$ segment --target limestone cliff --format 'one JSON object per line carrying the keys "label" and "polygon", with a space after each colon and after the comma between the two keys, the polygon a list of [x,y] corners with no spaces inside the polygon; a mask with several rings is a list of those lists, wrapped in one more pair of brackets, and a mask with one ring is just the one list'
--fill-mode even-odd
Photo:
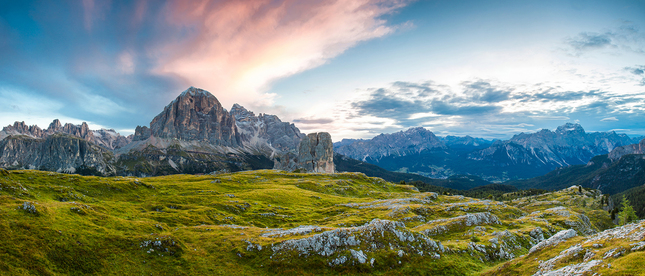
{"label": "limestone cliff", "polygon": [[312,133],[307,135],[301,142],[299,146],[299,162],[302,167],[308,171],[315,172],[334,173],[335,171],[333,160],[333,145],[330,134],[326,132],[320,132],[318,133]]}
{"label": "limestone cliff", "polygon": [[11,136],[0,141],[0,167],[24,169],[36,169],[70,173],[75,173],[112,175],[116,173],[114,167],[109,164],[109,160],[112,155],[109,151],[94,144],[79,138],[64,134],[55,134],[42,139],[38,139],[26,136]]}
{"label": "limestone cliff", "polygon": [[276,159],[274,169],[289,170],[303,170],[307,172],[326,173],[335,173],[335,167],[332,159],[334,154],[333,145],[330,134],[326,132],[321,132],[317,133],[311,133],[304,137],[300,142],[297,155],[293,153],[287,153]]}

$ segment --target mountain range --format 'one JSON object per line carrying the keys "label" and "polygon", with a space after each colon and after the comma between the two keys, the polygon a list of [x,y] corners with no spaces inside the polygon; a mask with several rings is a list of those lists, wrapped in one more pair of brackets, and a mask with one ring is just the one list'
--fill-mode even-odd
{"label": "mountain range", "polygon": [[629,189],[641,186],[645,184],[645,154],[642,153],[645,148],[645,138],[638,143],[616,148],[609,153],[593,157],[588,163],[559,168],[544,175],[530,179],[513,181],[505,183],[522,189],[533,188],[539,188],[553,190],[564,188],[574,185],[579,185],[586,187],[600,190],[604,193],[609,194],[615,194],[623,192]]}
{"label": "mountain range", "polygon": [[190,87],[169,104],[151,121],[150,126],[137,126],[134,135],[122,136],[111,129],[91,130],[85,122],[80,125],[66,124],[62,127],[59,120],[54,120],[47,129],[42,129],[37,126],[28,126],[23,122],[17,122],[0,130],[0,167],[15,169],[21,168],[36,169],[73,173],[104,175],[136,175],[143,176],[182,173],[207,173],[215,171],[234,171],[254,169],[271,169],[274,165],[273,157],[288,152],[296,152],[300,142],[305,135],[293,124],[281,121],[277,116],[265,114],[256,115],[238,104],[234,105],[230,112],[223,108],[215,96],[204,90]]}
{"label": "mountain range", "polygon": [[[294,124],[282,121],[275,115],[253,113],[236,103],[228,112],[211,93],[191,86],[171,102],[146,126],[137,126],[134,135],[124,136],[111,129],[90,130],[86,123],[76,125],[55,120],[45,129],[20,122],[4,127],[0,133],[0,167],[12,169],[34,169],[90,175],[127,175],[146,176],[185,173],[193,174],[258,169],[274,169],[294,170],[298,168],[330,172],[335,170],[360,172],[395,182],[415,182],[450,189],[466,190],[496,182],[511,181],[504,183],[519,188],[561,189],[576,184],[614,194],[642,185],[644,180],[642,158],[645,148],[645,141],[612,132],[587,132],[578,124],[565,124],[552,131],[544,129],[535,133],[520,133],[507,140],[489,140],[467,136],[463,137],[452,136],[440,137],[425,128],[414,128],[391,134],[382,134],[370,139],[344,139],[333,144],[332,152],[330,135],[312,134],[308,138]],[[326,158],[320,162],[314,160],[316,155]]]}
{"label": "mountain range", "polygon": [[479,138],[450,136],[438,137],[425,128],[414,128],[391,134],[381,134],[369,140],[344,140],[334,144],[335,151],[346,156],[376,165],[392,171],[409,172],[435,178],[445,178],[455,175],[469,174],[481,177],[489,181],[499,182],[516,179],[524,179],[543,175],[557,168],[586,163],[594,156],[608,153],[617,148],[636,143],[643,137],[635,138],[613,132],[594,132],[588,133],[578,124],[567,123],[552,131],[544,129],[535,133],[520,133],[507,140],[491,141]]}

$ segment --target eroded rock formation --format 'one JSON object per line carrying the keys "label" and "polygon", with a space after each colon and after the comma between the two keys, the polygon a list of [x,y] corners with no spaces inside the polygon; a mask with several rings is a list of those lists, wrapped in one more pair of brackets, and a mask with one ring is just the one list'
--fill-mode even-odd
{"label": "eroded rock formation", "polygon": [[333,149],[333,145],[330,134],[326,132],[310,133],[300,141],[297,154],[290,152],[284,154],[276,159],[274,169],[278,169],[291,171],[296,170],[303,170],[307,172],[328,173],[335,173],[335,166],[333,162],[333,157],[334,153]]}
{"label": "eroded rock formation", "polygon": [[309,134],[300,141],[298,159],[299,157],[299,165],[309,172],[335,173],[335,169],[333,161],[333,145],[330,134],[326,132],[320,132],[318,133],[313,133]]}

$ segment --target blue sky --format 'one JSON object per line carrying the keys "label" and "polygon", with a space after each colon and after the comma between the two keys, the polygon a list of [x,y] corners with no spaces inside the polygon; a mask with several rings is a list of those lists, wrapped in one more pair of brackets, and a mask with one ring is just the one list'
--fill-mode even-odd
{"label": "blue sky", "polygon": [[467,135],[490,138],[508,138],[519,132],[531,132],[544,128],[552,129],[567,122],[578,122],[588,131],[615,131],[636,135],[645,135],[645,46],[645,2],[641,1],[335,1],[144,1],[120,2],[83,0],[55,3],[13,1],[0,4],[0,121],[4,126],[19,120],[44,127],[55,118],[74,123],[86,121],[94,128],[113,128],[126,134],[139,125],[146,125],[168,103],[190,85],[212,92],[228,109],[236,102],[256,112],[275,114],[284,120],[294,122],[303,132],[329,131],[335,141],[344,138],[368,138],[421,125],[440,135]]}

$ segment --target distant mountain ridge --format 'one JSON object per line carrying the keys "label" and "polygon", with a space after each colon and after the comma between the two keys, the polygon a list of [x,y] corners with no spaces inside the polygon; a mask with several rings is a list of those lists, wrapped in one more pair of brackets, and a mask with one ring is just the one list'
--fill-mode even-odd
{"label": "distant mountain ridge", "polygon": [[590,188],[598,189],[607,194],[615,194],[623,192],[627,190],[645,185],[645,154],[640,150],[645,143],[645,138],[638,143],[616,148],[608,154],[599,155],[592,158],[588,163],[559,168],[544,175],[530,179],[511,181],[504,184],[512,185],[522,189],[531,188],[540,188],[544,189],[555,190],[574,185],[579,185]]}
{"label": "distant mountain ridge", "polygon": [[355,159],[361,160],[365,160],[369,158],[374,159],[378,159],[382,157],[394,155],[403,156],[418,153],[427,150],[442,150],[446,149],[446,145],[430,131],[421,127],[416,128],[411,128],[407,130],[390,134],[381,134],[369,140],[354,140],[350,143],[335,143],[335,151]]}
{"label": "distant mountain ridge", "polygon": [[88,125],[84,121],[81,125],[76,125],[69,123],[62,125],[58,119],[54,119],[47,129],[42,129],[36,125],[28,126],[23,122],[16,122],[12,125],[4,127],[0,133],[0,140],[12,135],[22,135],[38,139],[47,137],[59,133],[66,134],[81,138],[89,142],[91,142],[108,149],[116,149],[124,146],[131,142],[133,136],[123,136],[112,129],[90,130]]}
{"label": "distant mountain ridge", "polygon": [[503,166],[508,166],[516,164],[532,164],[552,168],[586,163],[594,156],[608,153],[615,148],[628,145],[634,142],[626,135],[613,132],[598,132],[586,133],[580,124],[567,123],[553,131],[545,129],[538,132],[529,134],[521,133],[514,136],[508,141],[499,141],[486,149],[469,154],[468,158],[498,163]]}
{"label": "distant mountain ridge", "polygon": [[617,160],[621,158],[622,156],[630,154],[645,154],[645,138],[644,138],[638,143],[620,147],[618,147],[613,150],[609,153],[608,157],[613,160]]}
{"label": "distant mountain ridge", "polygon": [[634,140],[626,135],[613,132],[596,132],[588,133],[578,124],[567,123],[552,131],[544,129],[535,133],[521,133],[508,140],[489,141],[481,138],[448,136],[439,138],[425,128],[414,128],[391,134],[382,134],[368,140],[346,140],[335,144],[335,151],[346,156],[374,164],[393,171],[417,173],[426,176],[437,178],[444,178],[460,174],[472,174],[490,181],[503,181],[536,177],[559,167],[586,163],[594,156],[608,153],[614,149],[633,144]]}

